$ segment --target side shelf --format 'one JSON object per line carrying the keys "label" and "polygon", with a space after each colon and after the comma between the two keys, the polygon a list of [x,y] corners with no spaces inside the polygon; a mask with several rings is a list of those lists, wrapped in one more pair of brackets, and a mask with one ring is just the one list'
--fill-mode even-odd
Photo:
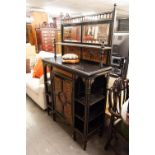
{"label": "side shelf", "polygon": [[85,79],[87,80],[82,80],[82,78],[77,78],[76,82],[75,83],[75,92],[74,111],[74,116],[73,114],[74,120],[74,136],[77,133],[82,136],[84,140],[87,140],[89,136],[93,135],[96,132],[101,131],[98,133],[101,133],[104,125],[104,111],[106,103],[106,97],[105,99],[106,94],[106,90],[105,92],[106,86],[106,79],[105,75],[103,75],[101,76],[95,77],[91,80]]}
{"label": "side shelf", "polygon": [[[98,116],[103,115],[104,101],[105,100],[102,100],[93,105],[89,107],[89,117],[88,121],[90,122],[97,118]],[[84,105],[81,104],[75,101],[75,117],[79,118],[80,120],[85,121],[84,118],[84,107],[85,109]]]}
{"label": "side shelf", "polygon": [[[89,98],[89,105],[91,106],[96,103],[104,99],[106,97],[104,95],[96,94],[91,94]],[[80,103],[84,105],[85,105],[85,97],[80,97],[82,98],[77,99],[79,98],[75,98],[75,101]]]}

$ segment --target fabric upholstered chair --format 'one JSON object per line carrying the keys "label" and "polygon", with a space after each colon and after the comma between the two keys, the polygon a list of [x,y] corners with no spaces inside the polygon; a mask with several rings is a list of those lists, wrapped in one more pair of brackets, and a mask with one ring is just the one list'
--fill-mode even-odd
{"label": "fabric upholstered chair", "polygon": [[123,103],[129,99],[129,80],[124,79],[120,78],[116,79],[113,85],[109,90],[108,95],[109,111],[111,115],[110,120],[110,122],[108,132],[108,137],[107,141],[105,145],[105,149],[107,150],[110,144],[112,139],[115,137],[116,137],[117,128],[117,124],[122,120],[121,117],[121,110]]}

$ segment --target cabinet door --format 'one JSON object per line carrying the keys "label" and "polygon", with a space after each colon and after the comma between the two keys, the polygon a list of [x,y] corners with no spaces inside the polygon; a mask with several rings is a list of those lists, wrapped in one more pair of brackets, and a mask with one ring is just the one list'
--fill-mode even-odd
{"label": "cabinet door", "polygon": [[60,97],[62,90],[62,86],[63,80],[60,78],[56,76],[54,78],[54,90],[55,94],[54,92],[55,96],[54,95],[55,99],[55,110],[61,114],[63,114],[63,104],[60,99]]}
{"label": "cabinet door", "polygon": [[68,124],[72,124],[72,81],[64,79],[63,77],[55,75],[54,80],[54,91],[55,97],[54,95],[55,99],[55,110],[63,116],[65,120]]}
{"label": "cabinet door", "polygon": [[63,91],[66,97],[66,103],[64,105],[64,116],[65,118],[67,123],[72,124],[72,82],[68,80],[64,80],[63,83]]}

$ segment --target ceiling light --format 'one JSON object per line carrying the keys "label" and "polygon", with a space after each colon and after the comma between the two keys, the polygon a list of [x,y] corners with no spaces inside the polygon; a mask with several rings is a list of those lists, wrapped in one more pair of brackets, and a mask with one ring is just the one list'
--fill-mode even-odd
{"label": "ceiling light", "polygon": [[44,8],[47,13],[56,14],[60,14],[61,12],[66,13],[71,13],[72,11],[66,8],[50,7],[46,7]]}

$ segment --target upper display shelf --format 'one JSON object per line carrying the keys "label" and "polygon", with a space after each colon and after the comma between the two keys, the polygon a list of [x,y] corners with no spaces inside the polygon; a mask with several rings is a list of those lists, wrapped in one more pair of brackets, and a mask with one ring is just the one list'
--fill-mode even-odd
{"label": "upper display shelf", "polygon": [[101,13],[90,15],[72,18],[63,19],[62,22],[61,28],[62,32],[62,42],[86,44],[92,44],[97,46],[102,44],[104,41],[104,45],[107,46],[111,46],[112,41],[112,37],[114,28],[115,14],[115,9],[116,5],[114,5],[114,9],[112,11],[108,12]]}
{"label": "upper display shelf", "polygon": [[62,20],[62,24],[69,24],[78,23],[82,23],[96,21],[101,21],[112,20],[113,14],[113,12],[106,12],[102,13],[96,14],[91,15],[83,16],[71,18],[67,18]]}
{"label": "upper display shelf", "polygon": [[[72,26],[64,26],[63,29],[63,41],[67,42],[88,43],[99,44],[103,42],[106,44],[108,44],[109,34],[110,28],[110,24],[108,23],[103,23],[101,24],[92,24],[84,25],[81,27],[80,25]],[[82,34],[81,32],[82,30]]]}
{"label": "upper display shelf", "polygon": [[[100,46],[92,45],[83,44],[77,43],[68,43],[58,42],[55,44],[59,45],[63,45],[72,46],[81,47],[92,48],[101,49],[101,44]],[[105,46],[104,49],[106,50],[110,50],[111,48],[112,47]]]}

